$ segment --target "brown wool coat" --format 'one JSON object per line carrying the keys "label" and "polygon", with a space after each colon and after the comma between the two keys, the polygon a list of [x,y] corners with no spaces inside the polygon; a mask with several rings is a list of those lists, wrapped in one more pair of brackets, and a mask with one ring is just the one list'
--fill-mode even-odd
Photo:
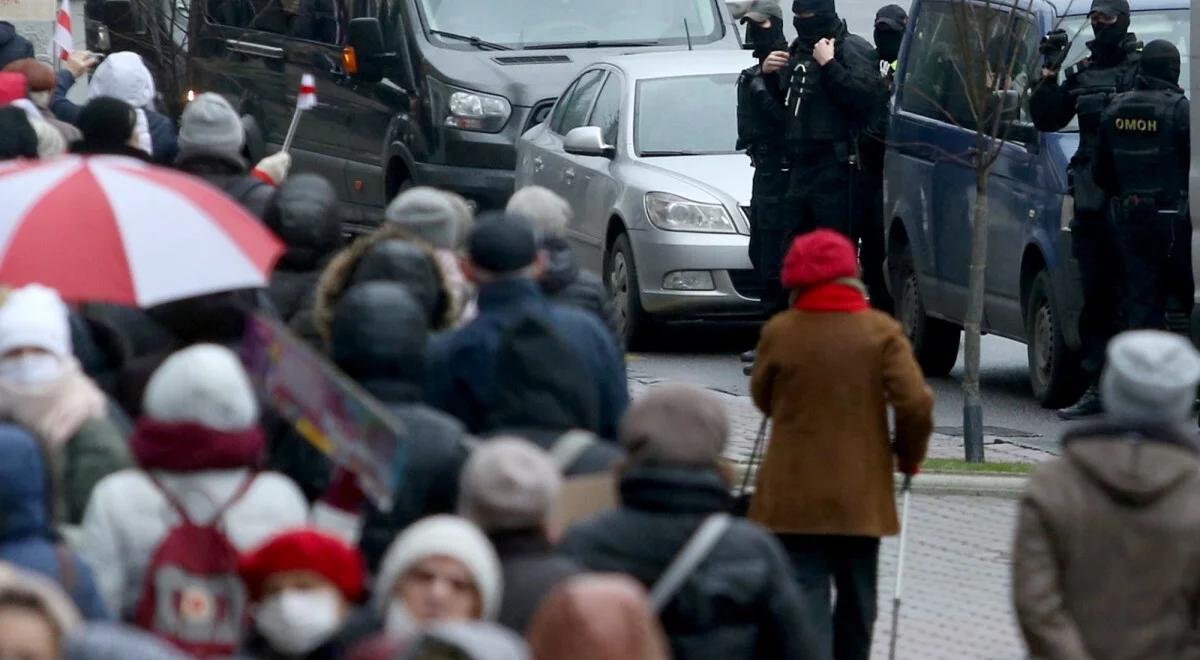
{"label": "brown wool coat", "polygon": [[[856,313],[789,310],[774,317],[763,330],[751,383],[755,404],[774,421],[769,446],[759,473],[749,517],[777,533],[884,537],[899,531],[895,502],[893,468],[918,465],[924,460],[932,425],[933,396],[900,326],[891,317],[873,310]],[[896,443],[889,441],[888,405],[895,410]]]}

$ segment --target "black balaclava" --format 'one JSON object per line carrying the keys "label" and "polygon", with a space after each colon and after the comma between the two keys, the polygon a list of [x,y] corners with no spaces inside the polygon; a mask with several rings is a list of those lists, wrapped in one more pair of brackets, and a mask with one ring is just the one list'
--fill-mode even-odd
{"label": "black balaclava", "polygon": [[874,40],[880,59],[886,62],[892,62],[898,59],[900,49],[907,20],[907,14],[903,8],[897,5],[887,5],[878,11],[875,18]]}
{"label": "black balaclava", "polygon": [[[792,10],[795,16],[793,22],[797,32],[799,41],[806,46],[810,46],[820,39],[833,37],[842,23],[836,12],[835,0],[793,0]],[[811,18],[803,19],[799,18],[799,14],[810,11],[815,13]]]}
{"label": "black balaclava", "polygon": [[760,61],[764,60],[773,51],[788,49],[781,21],[771,18],[770,27],[763,28],[761,24],[751,20],[745,20],[748,45],[752,45],[754,57]]}
{"label": "black balaclava", "polygon": [[1090,45],[1095,54],[1100,56],[1116,54],[1129,30],[1130,24],[1130,9],[1127,0],[1094,0],[1089,13],[1101,12],[1105,14],[1119,16],[1114,24],[1097,28],[1093,28],[1095,39]]}
{"label": "black balaclava", "polygon": [[1142,76],[1168,82],[1177,86],[1179,81],[1181,66],[1181,57],[1179,51],[1171,42],[1164,40],[1153,40],[1142,49],[1140,64],[1140,72]]}

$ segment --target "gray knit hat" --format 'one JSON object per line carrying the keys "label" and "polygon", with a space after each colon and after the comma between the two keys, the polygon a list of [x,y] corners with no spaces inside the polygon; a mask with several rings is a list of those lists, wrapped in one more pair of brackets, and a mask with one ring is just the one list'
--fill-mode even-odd
{"label": "gray knit hat", "polygon": [[528,530],[540,528],[544,525],[556,499],[561,485],[559,470],[543,450],[522,438],[503,438],[490,439],[473,451],[462,472],[460,479],[459,513],[487,532]]}
{"label": "gray knit hat", "polygon": [[385,212],[385,217],[388,222],[403,228],[417,238],[437,249],[453,250],[460,246],[468,233],[472,222],[470,206],[458,195],[430,187],[414,187],[400,194],[389,204]]}
{"label": "gray knit hat", "polygon": [[225,98],[218,94],[209,92],[201,94],[188,104],[182,113],[178,140],[181,156],[185,157],[201,155],[213,156],[237,162],[243,162],[241,153],[245,138],[244,130],[239,115]]}
{"label": "gray knit hat", "polygon": [[1160,331],[1143,330],[1124,333],[1112,340],[1108,346],[1106,367],[1101,381],[1102,399],[1107,415],[1115,422],[1141,424],[1178,424],[1189,420],[1200,382],[1200,355],[1190,342],[1180,336]]}
{"label": "gray knit hat", "polygon": [[704,468],[718,465],[727,442],[729,431],[729,422],[722,403],[707,391],[688,385],[668,385],[656,388],[632,404],[621,424],[619,434],[620,443],[628,451],[630,463]]}

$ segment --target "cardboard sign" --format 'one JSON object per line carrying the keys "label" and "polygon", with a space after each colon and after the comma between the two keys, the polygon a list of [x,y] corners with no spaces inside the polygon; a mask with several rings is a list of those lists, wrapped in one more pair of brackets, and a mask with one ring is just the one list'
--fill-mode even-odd
{"label": "cardboard sign", "polygon": [[255,313],[249,319],[242,349],[242,359],[254,384],[269,405],[294,426],[300,434],[339,465],[355,473],[363,490],[382,511],[390,511],[399,469],[402,465],[405,426],[380,403],[278,322]]}
{"label": "cardboard sign", "polygon": [[50,23],[54,21],[57,15],[58,5],[54,0],[0,0],[0,20],[16,23],[23,22],[43,22]]}
{"label": "cardboard sign", "polygon": [[598,473],[565,478],[551,518],[550,529],[559,535],[573,524],[591,517],[606,510],[614,508],[619,504],[618,491],[618,478],[615,472],[608,471]]}

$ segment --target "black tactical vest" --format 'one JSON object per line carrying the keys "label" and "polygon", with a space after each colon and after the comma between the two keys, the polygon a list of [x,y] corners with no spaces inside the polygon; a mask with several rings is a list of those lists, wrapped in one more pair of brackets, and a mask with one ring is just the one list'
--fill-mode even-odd
{"label": "black tactical vest", "polygon": [[1140,90],[1123,95],[1109,114],[1111,124],[1105,127],[1110,134],[1114,161],[1123,196],[1127,198],[1134,196],[1156,201],[1160,210],[1175,206],[1183,195],[1187,185],[1187,173],[1180,165],[1180,156],[1177,150],[1180,127],[1176,126],[1176,107],[1184,99],[1183,94],[1172,90]]}
{"label": "black tactical vest", "polygon": [[782,126],[771,121],[756,103],[752,86],[761,85],[766,92],[760,68],[756,66],[743,70],[737,81],[737,115],[738,133],[737,148],[746,150],[757,166],[782,166],[784,159],[784,138]]}
{"label": "black tactical vest", "polygon": [[1095,150],[1102,114],[1115,96],[1134,89],[1137,69],[1140,57],[1136,50],[1138,46],[1135,38],[1126,43],[1127,55],[1119,64],[1111,66],[1101,66],[1088,59],[1071,68],[1067,77],[1075,79],[1071,93],[1074,100],[1079,124],[1080,144],[1074,161],[1089,162]]}

